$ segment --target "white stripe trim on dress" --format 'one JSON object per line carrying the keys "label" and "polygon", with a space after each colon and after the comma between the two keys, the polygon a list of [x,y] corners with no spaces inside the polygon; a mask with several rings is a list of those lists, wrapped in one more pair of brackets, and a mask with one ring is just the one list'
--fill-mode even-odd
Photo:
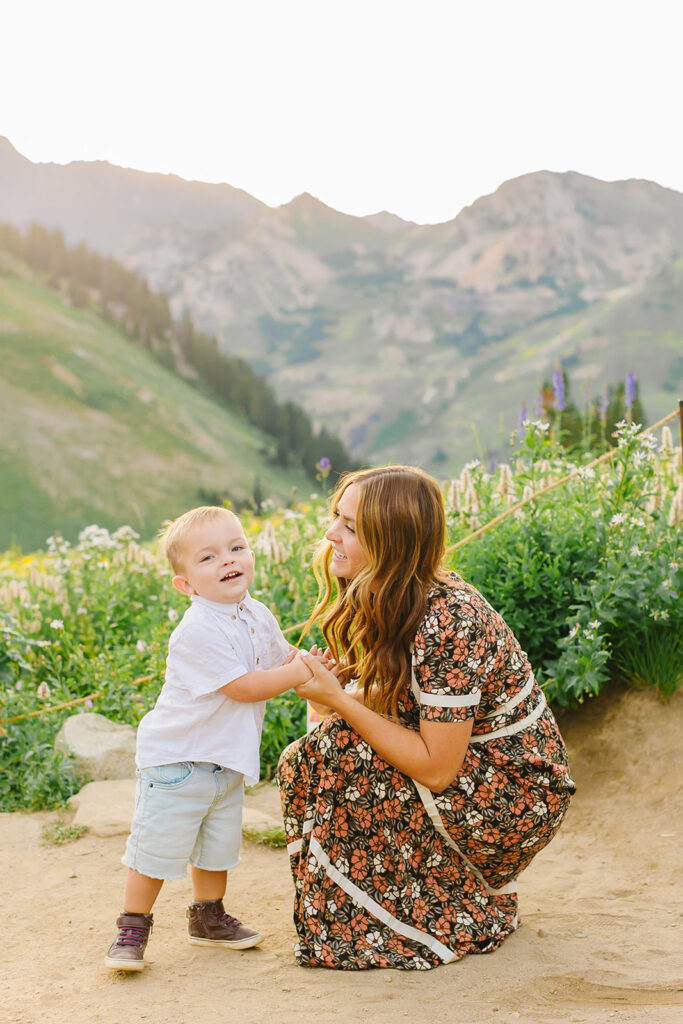
{"label": "white stripe trim on dress", "polygon": [[334,866],[318,841],[312,835],[309,847],[311,854],[324,869],[326,874],[349,895],[355,904],[363,907],[373,916],[402,936],[427,946],[445,963],[453,962],[457,957],[449,948],[433,936],[399,920],[369,896]]}
{"label": "white stripe trim on dress", "polygon": [[305,819],[302,828],[302,837],[287,844],[287,850],[289,855],[292,856],[299,853],[301,850],[304,836],[312,832],[314,824],[314,818]]}
{"label": "white stripe trim on dress", "polygon": [[533,687],[535,679],[533,673],[530,673],[527,681],[524,686],[515,697],[484,716],[484,719],[490,719],[498,717],[505,714],[511,710],[524,700],[530,693]]}
{"label": "white stripe trim on dress", "polygon": [[441,707],[464,707],[476,705],[480,702],[481,696],[481,691],[475,691],[470,694],[458,696],[454,696],[426,693],[420,690],[419,695],[420,704]]}
{"label": "white stripe trim on dress", "polygon": [[458,855],[469,869],[485,887],[489,895],[501,895],[517,893],[517,886],[516,882],[509,883],[499,889],[492,888],[486,881],[481,873],[464,854],[452,838],[446,829],[431,791],[425,786],[413,779],[413,781],[427,813],[434,827],[446,842]]}
{"label": "white stripe trim on dress", "polygon": [[545,695],[541,692],[541,698],[538,704],[534,710],[524,718],[512,724],[490,732],[479,734],[475,736],[470,736],[469,743],[472,744],[486,742],[504,736],[510,736],[527,728],[537,720],[547,707]]}

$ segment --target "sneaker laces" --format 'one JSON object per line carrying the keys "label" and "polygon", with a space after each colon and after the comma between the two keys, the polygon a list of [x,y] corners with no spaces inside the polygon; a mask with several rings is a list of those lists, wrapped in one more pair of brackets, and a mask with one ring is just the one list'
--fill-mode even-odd
{"label": "sneaker laces", "polygon": [[221,923],[229,927],[236,927],[241,925],[241,922],[239,920],[225,912],[220,915],[219,919]]}
{"label": "sneaker laces", "polygon": [[117,946],[142,946],[148,934],[148,929],[143,927],[129,926],[124,926],[119,930],[119,934],[116,942]]}

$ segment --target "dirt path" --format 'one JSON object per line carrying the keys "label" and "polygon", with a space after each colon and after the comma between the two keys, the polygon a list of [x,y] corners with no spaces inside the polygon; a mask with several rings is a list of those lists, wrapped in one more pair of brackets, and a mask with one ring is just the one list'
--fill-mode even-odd
{"label": "dirt path", "polygon": [[[562,722],[579,791],[562,831],[522,877],[519,896],[522,927],[494,955],[474,956],[427,973],[381,971],[348,974],[298,968],[292,959],[291,886],[286,852],[247,844],[230,888],[229,910],[267,935],[261,948],[238,953],[192,947],[186,942],[184,910],[190,894],[187,880],[166,884],[155,910],[156,926],[148,951],[149,967],[139,975],[113,974],[102,965],[123,886],[122,837],[103,839],[87,836],[64,846],[41,846],[41,831],[50,814],[0,816],[3,925],[0,1020],[9,1024],[233,1024],[298,1024],[311,1017],[318,1024],[425,1022],[432,1024],[566,1024],[646,1024],[678,1024],[683,1019],[682,888],[681,723],[683,719],[683,692],[665,706],[650,693],[631,692],[603,697]],[[267,787],[250,798],[277,807],[277,794]]]}

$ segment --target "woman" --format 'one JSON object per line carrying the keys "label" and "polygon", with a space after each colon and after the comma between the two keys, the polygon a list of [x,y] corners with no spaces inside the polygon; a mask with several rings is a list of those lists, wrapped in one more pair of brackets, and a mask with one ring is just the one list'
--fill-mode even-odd
{"label": "woman", "polygon": [[509,628],[478,592],[456,574],[443,571],[445,519],[438,483],[416,468],[391,466],[352,473],[341,481],[332,503],[332,521],[321,556],[326,589],[310,620],[322,617],[322,629],[333,658],[356,683],[355,692],[344,689],[332,671],[314,657],[305,658],[314,675],[297,692],[332,712],[319,727],[287,748],[280,759],[279,780],[295,889],[296,956],[301,965],[343,969],[386,968],[427,969],[474,952],[494,951],[517,926],[516,878],[558,829],[574,789],[562,740],[525,655]]}

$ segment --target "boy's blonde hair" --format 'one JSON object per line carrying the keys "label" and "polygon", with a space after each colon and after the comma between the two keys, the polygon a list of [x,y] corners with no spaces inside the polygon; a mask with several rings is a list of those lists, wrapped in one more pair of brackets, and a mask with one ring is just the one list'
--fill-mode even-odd
{"label": "boy's blonde hair", "polygon": [[241,526],[239,518],[231,511],[226,508],[218,506],[200,506],[186,512],[171,522],[166,523],[159,533],[163,553],[175,574],[182,568],[182,560],[185,553],[184,548],[188,537],[195,528],[210,520],[225,517],[229,517]]}

